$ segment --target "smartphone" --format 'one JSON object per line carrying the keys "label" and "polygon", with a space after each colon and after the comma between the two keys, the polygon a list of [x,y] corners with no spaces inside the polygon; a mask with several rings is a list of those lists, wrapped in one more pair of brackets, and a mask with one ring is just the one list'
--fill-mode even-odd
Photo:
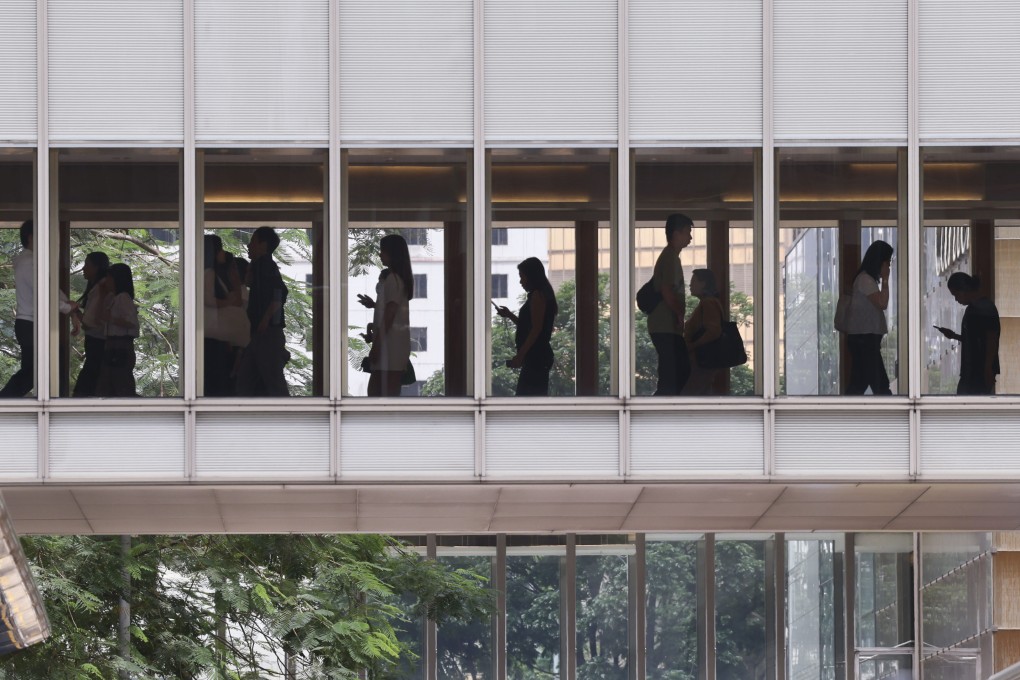
{"label": "smartphone", "polygon": [[499,311],[500,308],[494,301],[490,300],[491,303],[496,310]]}

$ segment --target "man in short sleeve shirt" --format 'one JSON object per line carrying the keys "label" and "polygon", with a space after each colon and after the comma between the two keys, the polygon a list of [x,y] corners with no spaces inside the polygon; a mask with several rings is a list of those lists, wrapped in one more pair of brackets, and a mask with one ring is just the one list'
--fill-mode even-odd
{"label": "man in short sleeve shirt", "polygon": [[679,395],[690,374],[690,363],[687,349],[683,336],[686,307],[686,294],[684,277],[679,254],[692,240],[692,220],[687,216],[679,213],[668,216],[665,227],[667,243],[656,261],[653,276],[653,285],[663,298],[648,316],[648,331],[658,357],[658,381],[655,396]]}

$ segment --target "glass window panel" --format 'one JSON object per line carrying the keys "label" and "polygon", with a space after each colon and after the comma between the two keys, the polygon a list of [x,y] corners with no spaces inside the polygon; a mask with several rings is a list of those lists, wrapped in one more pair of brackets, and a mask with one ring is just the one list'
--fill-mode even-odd
{"label": "glass window panel", "polygon": [[903,646],[909,649],[913,639],[913,563],[912,536],[908,534],[858,534],[855,542],[856,556],[856,627],[857,648],[891,648]]}
{"label": "glass window panel", "polygon": [[529,555],[508,553],[506,580],[506,639],[507,677],[513,680],[536,680],[560,677],[561,664],[561,578],[566,558],[554,555]]}
{"label": "glass window panel", "polygon": [[698,606],[697,571],[698,559],[698,540],[651,540],[646,543],[646,639],[645,643],[646,673],[647,680],[697,680],[699,667],[697,614]]}
{"label": "glass window panel", "polygon": [[[343,153],[347,185],[342,192],[346,197],[345,216],[348,289],[346,302],[347,362],[345,394],[356,396],[442,396],[469,395],[471,343],[467,320],[471,302],[468,281],[472,212],[470,198],[470,152],[462,149],[352,149]],[[412,275],[423,274],[429,278],[426,296],[415,290],[403,312],[406,293],[394,286],[396,316],[390,326],[361,300],[374,304],[386,290],[380,251],[381,238],[396,234],[406,243]],[[365,340],[369,323],[383,327],[375,355],[365,367],[375,366],[374,373],[361,370],[372,348]],[[426,328],[430,340],[427,351],[412,348],[408,335],[410,326]],[[409,360],[422,384],[419,389],[399,383]]]}
{"label": "glass window panel", "polygon": [[839,594],[842,587],[840,572],[842,561],[842,539],[788,538],[786,542],[787,677],[805,680],[834,680],[837,676],[837,645],[842,634],[842,624],[837,615],[837,602],[843,602]]}
{"label": "glass window panel", "polygon": [[[203,296],[203,373],[200,382],[204,396],[320,396],[326,394],[327,298],[325,204],[326,151],[311,149],[209,149],[198,152],[202,167],[201,228],[205,237],[199,246],[204,264],[200,290]],[[274,251],[269,247],[279,239]]]}
{"label": "glass window panel", "polygon": [[[493,664],[492,649],[492,627],[484,621],[461,622],[451,621],[439,626],[437,634],[437,655],[438,677],[442,680],[487,680],[492,677]],[[492,558],[487,556],[442,557],[438,560],[452,569],[467,571],[489,581],[492,576]]]}
{"label": "glass window panel", "polygon": [[719,536],[715,547],[716,655],[716,677],[720,680],[764,680],[766,671],[765,580],[765,540],[728,540]]}
{"label": "glass window panel", "polygon": [[[921,537],[923,579],[922,586],[922,619],[923,653],[926,659],[933,656],[947,656],[966,667],[983,652],[980,645],[984,633],[990,633],[992,625],[991,583],[992,575],[991,535],[987,533],[924,533]],[[952,656],[958,652],[963,656]]]}
{"label": "glass window panel", "polygon": [[[896,226],[905,223],[903,194],[906,166],[899,161],[902,151],[894,148],[786,148],[778,151],[778,270],[779,292],[778,319],[778,393],[790,395],[897,394],[906,392],[905,329],[905,267],[897,266],[897,254],[905,253],[905,233]],[[893,248],[888,283],[883,283],[881,244],[874,245],[877,265],[871,268],[876,277],[858,275],[868,248],[882,240]],[[840,295],[849,294],[856,285],[857,292],[849,309],[849,333],[838,333],[833,324]]]}
{"label": "glass window panel", "polygon": [[405,620],[397,621],[394,625],[394,631],[398,640],[407,646],[411,653],[410,655],[402,655],[398,662],[395,677],[410,680],[424,680],[424,651],[425,621],[423,617],[414,616],[414,609],[417,600],[413,595],[405,594],[400,597],[397,604]]}
{"label": "glass window panel", "polygon": [[83,306],[83,332],[71,340],[66,323],[56,324],[59,337],[56,376],[58,395],[83,397],[106,396],[174,397],[180,395],[181,299],[180,227],[181,163],[178,149],[67,149],[58,152],[54,170],[57,174],[57,212],[51,230],[59,256],[57,287]]}
{"label": "glass window panel", "polygon": [[[22,224],[34,218],[35,151],[26,149],[0,149],[0,310],[4,310],[0,316],[0,397],[19,397],[28,395],[35,387],[34,340],[34,320],[37,313],[35,294],[35,262],[34,249],[22,247]],[[34,235],[34,221],[24,228]]]}
{"label": "glass window panel", "polygon": [[[701,344],[702,312],[690,285],[694,269],[708,269],[718,293],[704,292],[704,309],[713,307],[712,297],[718,301],[728,320],[736,323],[748,356],[748,363],[727,369],[705,369],[694,362],[686,383],[678,388],[684,395],[747,395],[761,393],[760,380],[755,378],[755,302],[757,291],[755,225],[759,220],[760,207],[756,205],[755,177],[761,154],[753,149],[639,149],[634,151],[633,195],[634,213],[633,251],[634,292],[651,279],[657,261],[667,244],[664,226],[669,215],[681,212],[693,221],[692,241],[679,252],[685,286],[685,322],[689,322],[685,339],[691,344]],[[669,352],[662,344],[656,351],[649,332],[649,322],[660,329],[665,305],[649,315],[636,309],[634,348],[634,395],[653,395],[658,389],[659,352]],[[661,395],[676,391],[664,387]],[[676,324],[676,332],[685,330]]]}
{"label": "glass window panel", "polygon": [[[922,150],[923,175],[922,320],[925,365],[922,374],[922,392],[928,394],[1020,394],[1020,367],[1012,360],[1020,350],[1020,300],[1016,274],[1020,259],[1020,147],[973,147],[969,148],[934,148]],[[948,287],[953,276],[956,296]]]}
{"label": "glass window panel", "polygon": [[[508,276],[507,299],[498,304],[503,313],[490,305],[490,394],[494,396],[530,395],[575,396],[609,395],[616,391],[615,364],[613,360],[613,274],[616,257],[613,241],[613,153],[606,150],[558,149],[501,149],[490,151],[491,214],[490,231],[507,230],[506,246],[494,241],[489,254],[490,274]],[[532,257],[542,265],[533,278],[545,277],[551,286],[558,312],[540,321],[541,329],[531,348],[518,358],[521,368],[507,366],[527,339],[526,329],[531,325],[530,315],[521,320],[520,311],[528,301],[524,285],[533,286],[527,276],[522,282],[518,265]]]}
{"label": "glass window panel", "polygon": [[628,680],[627,662],[629,652],[628,637],[628,574],[629,560],[626,555],[577,555],[576,562],[576,653],[578,678],[597,678],[601,680]]}

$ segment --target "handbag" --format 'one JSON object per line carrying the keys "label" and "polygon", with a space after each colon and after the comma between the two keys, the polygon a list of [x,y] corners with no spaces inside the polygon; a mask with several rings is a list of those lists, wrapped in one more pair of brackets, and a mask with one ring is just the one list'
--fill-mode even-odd
{"label": "handbag", "polygon": [[[244,307],[237,305],[218,307],[205,306],[205,337],[226,342],[232,346],[245,347],[250,343],[251,325]],[[218,276],[217,280],[226,290],[226,286]]]}
{"label": "handbag", "polygon": [[[414,384],[417,380],[415,370],[411,361],[410,357],[401,376],[401,385],[409,385]],[[369,357],[365,356],[362,360],[360,365],[360,369],[362,372],[371,373],[371,363]]]}
{"label": "handbag", "polygon": [[699,367],[710,369],[732,368],[746,363],[748,359],[746,351],[736,322],[724,320],[720,336],[715,340],[695,349],[695,360]]}
{"label": "handbag", "polygon": [[833,321],[833,326],[836,331],[843,333],[849,333],[849,328],[850,310],[853,298],[853,293],[842,292],[837,301]]}
{"label": "handbag", "polygon": [[663,299],[662,294],[654,287],[654,277],[646,282],[638,291],[636,295],[636,302],[639,310],[650,315]]}

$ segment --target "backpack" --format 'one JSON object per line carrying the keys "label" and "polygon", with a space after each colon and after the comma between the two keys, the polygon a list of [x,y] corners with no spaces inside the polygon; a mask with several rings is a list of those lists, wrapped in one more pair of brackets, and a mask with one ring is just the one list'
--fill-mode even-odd
{"label": "backpack", "polygon": [[654,287],[654,277],[646,282],[638,291],[636,295],[636,302],[640,311],[650,315],[663,299],[662,294]]}

